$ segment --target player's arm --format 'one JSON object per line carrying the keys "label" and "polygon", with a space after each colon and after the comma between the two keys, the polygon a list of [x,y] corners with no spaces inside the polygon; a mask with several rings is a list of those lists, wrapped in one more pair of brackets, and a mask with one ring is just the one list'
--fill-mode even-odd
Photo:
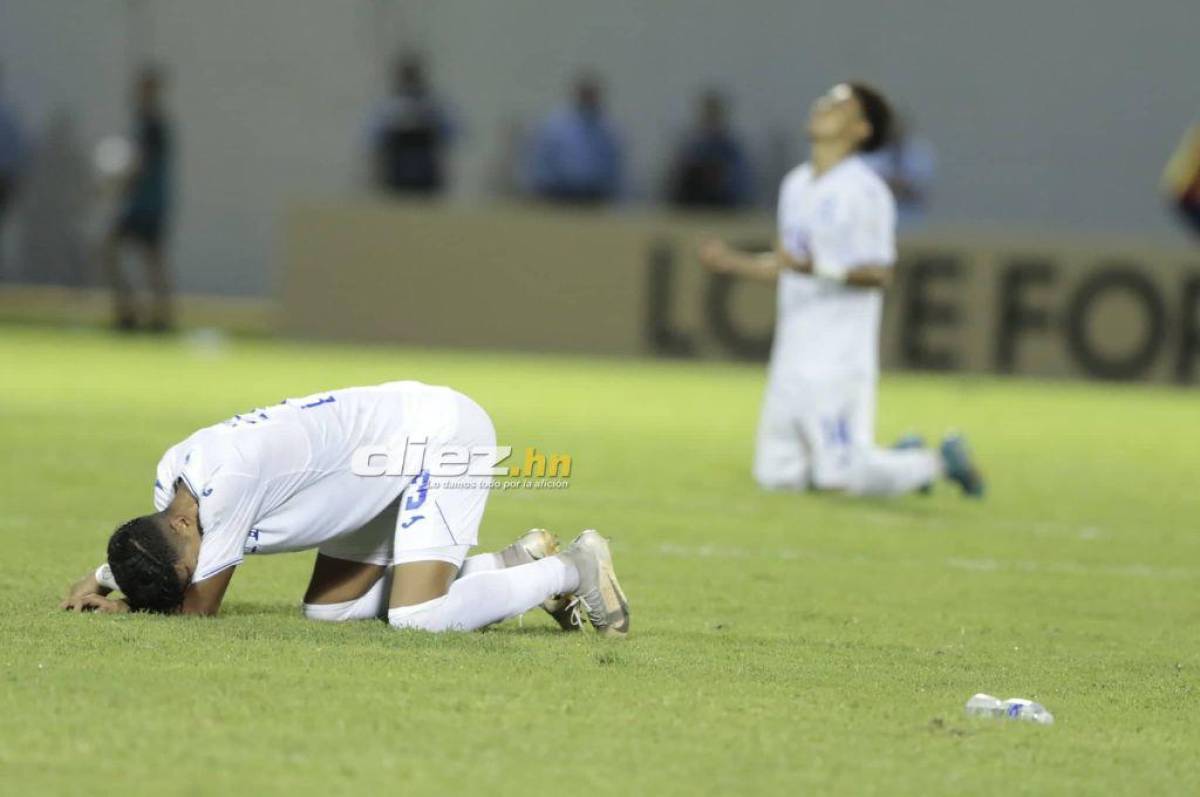
{"label": "player's arm", "polygon": [[848,268],[844,272],[821,268],[815,265],[811,259],[799,260],[779,246],[774,254],[784,268],[811,275],[823,276],[837,274],[831,277],[851,287],[874,288],[884,288],[890,284],[893,270],[890,266],[865,264]]}
{"label": "player's arm", "polygon": [[[175,614],[209,616],[217,615],[235,567],[230,567],[201,582],[191,584],[186,591],[183,602]],[[100,613],[125,613],[131,611],[128,603],[122,599],[112,599],[95,592],[89,592],[63,602],[62,608],[78,611],[94,611]]]}
{"label": "player's arm", "polygon": [[87,608],[95,608],[90,606],[88,599],[94,596],[104,598],[111,593],[111,589],[100,583],[96,571],[90,571],[69,587],[68,594],[60,604],[61,609],[72,611],[82,611]]}
{"label": "player's arm", "polygon": [[[94,572],[75,583],[66,599],[60,604],[60,608],[77,612],[92,611],[103,613],[122,613],[130,611],[128,603],[122,599],[114,599],[106,597],[113,591],[99,582]],[[203,581],[189,585],[185,593],[183,602],[176,613],[181,614],[211,616],[217,615],[236,566],[232,566]]]}
{"label": "player's arm", "polygon": [[202,581],[192,583],[186,590],[183,603],[180,609],[180,614],[214,616],[218,614],[225,593],[236,569],[236,565],[227,568],[212,576]]}
{"label": "player's arm", "polygon": [[895,211],[891,196],[884,191],[876,194],[855,195],[839,198],[832,205],[827,217],[814,224],[808,242],[809,262],[792,264],[797,270],[853,288],[880,289],[887,287],[891,282],[895,257],[894,229],[895,225]]}
{"label": "player's arm", "polygon": [[880,265],[861,265],[848,270],[844,283],[852,287],[871,288],[886,288],[891,282],[893,271],[892,267]]}
{"label": "player's arm", "polygon": [[240,471],[231,470],[209,480],[203,492],[209,502],[201,522],[207,522],[196,561],[187,565],[191,570],[186,574],[188,582],[179,614],[214,616],[218,614],[227,588],[238,565],[242,562],[246,541],[259,511],[261,495],[257,488],[259,481],[257,474],[251,470]]}
{"label": "player's arm", "polygon": [[791,264],[799,262],[784,253],[780,246],[775,251],[754,253],[738,250],[717,239],[711,239],[704,242],[697,252],[700,262],[710,271],[721,274],[726,274],[764,281],[775,281],[783,270],[795,267]]}
{"label": "player's arm", "polygon": [[[892,269],[885,265],[864,264],[847,269],[835,276],[836,280],[852,287],[882,288],[891,283]],[[833,270],[820,268],[811,258],[799,259],[779,246],[774,254],[781,268],[811,275],[824,276],[831,274]]]}

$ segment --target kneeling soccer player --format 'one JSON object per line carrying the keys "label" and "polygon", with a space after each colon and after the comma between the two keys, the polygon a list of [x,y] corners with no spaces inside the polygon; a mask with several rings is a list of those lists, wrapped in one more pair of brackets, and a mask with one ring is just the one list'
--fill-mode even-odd
{"label": "kneeling soccer player", "polygon": [[753,466],[754,479],[765,489],[844,491],[854,495],[889,496],[925,490],[942,477],[957,483],[968,497],[982,498],[986,486],[961,435],[947,436],[937,451],[927,450],[920,439],[911,435],[889,450],[875,445],[875,411],[879,364],[879,335],[884,289],[889,283],[896,258],[894,198],[885,182],[871,170],[861,154],[876,151],[888,141],[891,116],[889,102],[874,89],[859,83],[840,83],[814,102],[809,119],[810,160],[790,171],[781,184],[777,208],[778,233],[775,251],[751,255],[713,239],[700,249],[701,260],[711,271],[777,283],[778,312]]}
{"label": "kneeling soccer player", "polygon": [[[63,608],[216,615],[235,569],[247,555],[318,549],[315,566],[304,600],[304,615],[315,620],[337,621],[386,617],[393,627],[434,631],[478,629],[543,605],[565,629],[579,626],[579,606],[598,633],[621,636],[629,629],[629,607],[615,575],[607,542],[595,531],[585,531],[562,553],[550,533],[535,529],[501,552],[467,556],[475,544],[492,477],[467,475],[440,483],[425,468],[416,476],[360,476],[355,465],[364,450],[402,451],[416,440],[432,452],[452,446],[469,450],[492,449],[496,441],[491,419],[477,403],[450,388],[395,381],[378,386],[350,388],[286,401],[200,430],[167,451],[158,466],[154,497],[157,512],[125,522],[109,538],[107,563],[73,585]],[[125,594],[122,601],[106,597],[115,588]]]}

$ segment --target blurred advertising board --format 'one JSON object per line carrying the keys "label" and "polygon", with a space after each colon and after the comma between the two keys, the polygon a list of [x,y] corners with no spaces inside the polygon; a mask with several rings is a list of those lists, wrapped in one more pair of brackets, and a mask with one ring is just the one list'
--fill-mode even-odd
{"label": "blurred advertising board", "polygon": [[[735,217],[658,214],[519,206],[458,207],[412,203],[313,203],[292,207],[286,219],[281,280],[283,330],[297,336],[429,345],[691,358],[766,358],[774,315],[774,287],[710,275],[701,269],[694,255],[697,244],[710,234],[750,249],[771,247],[773,234],[768,214]],[[1200,370],[1200,251],[1162,249],[1137,242],[946,231],[903,238],[896,278],[887,296],[881,351],[886,368],[1192,383]]]}

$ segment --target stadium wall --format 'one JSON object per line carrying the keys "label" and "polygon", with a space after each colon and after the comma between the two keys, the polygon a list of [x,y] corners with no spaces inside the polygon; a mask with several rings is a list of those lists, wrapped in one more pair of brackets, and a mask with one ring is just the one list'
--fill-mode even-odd
{"label": "stadium wall", "polygon": [[[774,313],[773,286],[708,275],[692,254],[703,236],[717,235],[750,248],[769,249],[774,233],[757,215],[742,218],[596,213],[523,206],[439,209],[420,204],[373,203],[349,204],[301,204],[288,213],[281,315],[284,331],[306,337],[389,341],[413,344],[684,357],[764,358],[769,350]],[[1200,365],[1200,258],[1193,251],[1126,242],[1063,239],[939,235],[905,239],[895,284],[888,293],[882,337],[884,367],[1098,379],[1192,382]]]}
{"label": "stadium wall", "polygon": [[[495,196],[511,163],[510,134],[561,101],[565,83],[579,65],[595,66],[608,80],[613,114],[625,133],[631,160],[629,202],[647,202],[655,193],[697,87],[716,82],[734,94],[736,119],[756,157],[763,200],[768,204],[780,171],[802,154],[797,131],[809,99],[835,79],[853,74],[885,85],[938,150],[940,168],[927,229],[984,223],[1005,229],[1068,230],[1078,237],[1109,230],[1182,243],[1155,185],[1170,150],[1196,113],[1195,42],[1200,6],[1192,0],[1070,0],[961,4],[868,0],[822,3],[763,0],[733,4],[699,0],[610,0],[606,2],[351,0],[331,4],[322,0],[94,0],[6,0],[0,4],[0,56],[6,95],[43,143],[48,130],[58,130],[57,147],[38,162],[83,164],[98,138],[125,129],[129,70],[145,57],[159,59],[172,73],[169,103],[181,141],[173,260],[182,290],[204,293],[271,295],[280,223],[287,202],[301,196],[354,196],[363,186],[362,126],[369,105],[382,93],[388,56],[401,44],[427,51],[437,85],[459,110],[464,132],[454,149],[453,202],[477,203]],[[60,207],[77,208],[89,188],[83,181],[59,185]],[[21,267],[10,250],[5,275],[37,277],[40,265]],[[42,219],[60,234],[83,219],[55,217]],[[3,237],[15,246],[20,230]]]}

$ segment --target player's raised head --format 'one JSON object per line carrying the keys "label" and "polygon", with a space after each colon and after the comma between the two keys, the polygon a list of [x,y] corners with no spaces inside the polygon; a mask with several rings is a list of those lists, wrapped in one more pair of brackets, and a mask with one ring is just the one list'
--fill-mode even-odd
{"label": "player's raised head", "polygon": [[855,151],[872,152],[882,147],[887,141],[891,132],[893,115],[889,103],[882,93],[870,85],[859,82],[838,83],[814,103],[809,121],[809,135],[814,140],[845,140]]}
{"label": "player's raised head", "polygon": [[859,144],[859,151],[871,152],[879,149],[886,144],[892,132],[893,124],[893,113],[890,104],[884,95],[874,87],[860,82],[850,82],[849,85],[859,106],[861,114],[870,127],[870,132]]}
{"label": "player's raised head", "polygon": [[187,581],[186,569],[181,566],[186,552],[174,537],[169,524],[160,513],[135,518],[119,526],[108,541],[107,560],[114,578],[132,609],[156,612],[171,612],[182,604]]}

